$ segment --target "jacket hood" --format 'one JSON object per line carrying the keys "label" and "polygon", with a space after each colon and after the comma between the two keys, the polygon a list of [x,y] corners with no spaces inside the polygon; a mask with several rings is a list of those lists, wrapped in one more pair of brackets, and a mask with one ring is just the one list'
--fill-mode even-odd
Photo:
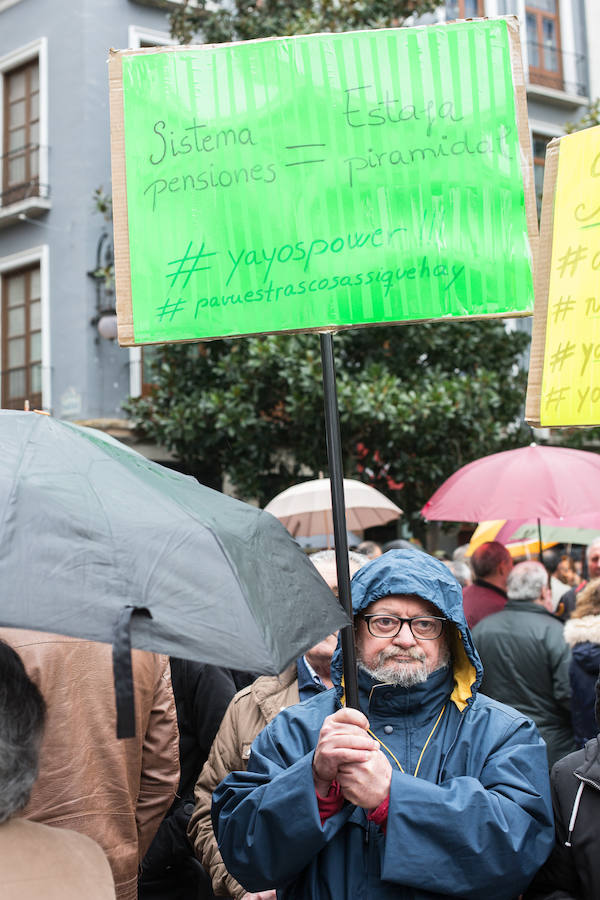
{"label": "jacket hood", "polygon": [[597,678],[600,670],[600,644],[593,642],[578,643],[572,647],[572,661],[590,676]]}
{"label": "jacket hood", "polygon": [[588,615],[578,618],[569,618],[565,624],[563,633],[566,643],[573,648],[578,644],[590,642],[596,644],[600,644],[600,615]]}
{"label": "jacket hood", "polygon": [[[448,567],[435,558],[420,550],[390,550],[365,565],[356,573],[351,582],[352,605],[354,616],[363,611],[375,601],[390,595],[414,595],[433,604],[452,625],[448,630],[453,663],[455,684],[451,698],[461,711],[473,700],[482,678],[483,669],[464,616],[462,597],[462,589]],[[343,695],[341,640],[332,659],[332,679],[339,695]]]}

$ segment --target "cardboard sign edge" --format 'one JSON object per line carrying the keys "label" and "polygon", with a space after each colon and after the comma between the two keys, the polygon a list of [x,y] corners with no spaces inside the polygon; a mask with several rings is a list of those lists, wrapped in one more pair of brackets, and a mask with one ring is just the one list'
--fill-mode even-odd
{"label": "cardboard sign edge", "polygon": [[197,336],[165,340],[147,340],[137,339],[134,346],[148,346],[180,343],[205,342],[234,339],[281,335],[335,333],[344,331],[378,327],[389,327],[442,322],[446,323],[479,321],[494,319],[519,318],[531,318],[531,312],[519,310],[512,310],[500,313],[489,313],[476,316],[471,315],[457,316],[446,316],[434,318],[404,319],[400,320],[364,322],[353,324],[347,324],[341,323],[316,325],[312,327],[280,329],[273,331],[231,333],[215,336]]}
{"label": "cardboard sign edge", "polygon": [[535,301],[525,415],[525,421],[532,426],[541,427],[541,401],[543,372],[547,331],[547,321],[553,240],[555,197],[561,138],[555,138],[548,145],[546,152],[544,175],[541,220],[540,225],[540,248],[536,281]]}
{"label": "cardboard sign edge", "polygon": [[124,121],[124,100],[122,62],[122,54],[118,51],[111,50],[109,57],[109,87],[111,158],[112,162],[112,182],[115,278],[118,339],[120,346],[135,346],[133,321],[128,219]]}
{"label": "cardboard sign edge", "polygon": [[527,89],[524,72],[519,23],[516,16],[503,17],[507,25],[515,101],[515,108],[521,158],[526,221],[532,260],[532,277],[535,306],[536,275],[539,256],[539,236],[532,149],[531,145],[527,101]]}

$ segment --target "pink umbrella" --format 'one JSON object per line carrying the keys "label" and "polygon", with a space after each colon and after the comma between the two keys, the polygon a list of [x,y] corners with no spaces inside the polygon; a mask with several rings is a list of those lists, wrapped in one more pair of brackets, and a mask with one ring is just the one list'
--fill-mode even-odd
{"label": "pink umbrella", "polygon": [[495,519],[534,519],[543,520],[592,516],[600,507],[600,454],[559,447],[533,445],[484,457],[459,469],[436,491],[420,512],[428,520],[476,522]]}

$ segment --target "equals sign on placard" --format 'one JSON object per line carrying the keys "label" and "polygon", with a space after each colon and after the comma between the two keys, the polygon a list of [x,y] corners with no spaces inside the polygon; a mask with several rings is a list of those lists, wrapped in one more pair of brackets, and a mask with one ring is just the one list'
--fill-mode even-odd
{"label": "equals sign on placard", "polygon": [[[318,154],[318,148],[324,148],[326,145],[322,143],[310,143],[312,144],[286,146],[284,149],[289,150],[307,151],[307,155],[314,156]],[[307,158],[285,164],[286,167],[312,164],[326,162],[325,158]]]}

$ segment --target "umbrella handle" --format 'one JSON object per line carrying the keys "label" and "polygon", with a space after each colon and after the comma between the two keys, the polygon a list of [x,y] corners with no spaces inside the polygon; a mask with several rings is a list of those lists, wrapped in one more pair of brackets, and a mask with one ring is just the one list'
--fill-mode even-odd
{"label": "umbrella handle", "polygon": [[153,618],[150,610],[144,607],[125,606],[121,611],[115,627],[113,639],[113,675],[114,679],[117,723],[117,739],[134,737],[136,732],[135,717],[135,704],[131,648],[131,620],[133,615],[140,614]]}

